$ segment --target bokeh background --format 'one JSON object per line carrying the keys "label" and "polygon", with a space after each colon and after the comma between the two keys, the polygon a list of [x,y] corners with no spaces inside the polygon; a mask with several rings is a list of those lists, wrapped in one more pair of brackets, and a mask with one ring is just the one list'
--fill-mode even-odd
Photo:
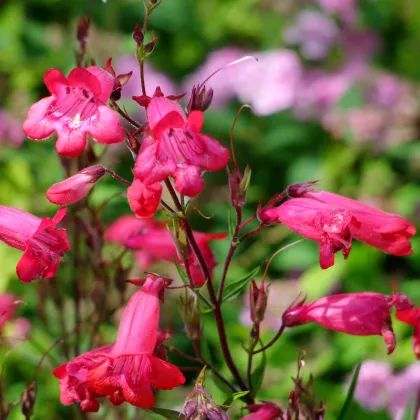
{"label": "bokeh background", "polygon": [[[258,57],[220,72],[209,83],[215,90],[213,106],[206,112],[205,130],[227,146],[232,122],[241,103],[248,103],[236,126],[234,140],[238,161],[243,168],[248,163],[253,170],[245,216],[251,216],[259,205],[290,184],[318,179],[320,188],[361,200],[419,223],[420,171],[420,65],[420,3],[412,0],[164,0],[149,22],[160,39],[145,74],[149,94],[159,84],[165,94],[181,94],[220,67],[247,54]],[[20,126],[31,103],[48,94],[43,83],[43,72],[54,66],[67,73],[75,66],[74,52],[77,45],[75,33],[78,17],[89,12],[88,0],[12,0],[0,2],[0,203],[24,209],[40,216],[54,214],[56,208],[44,198],[48,186],[65,178],[51,140],[35,143],[24,138]],[[420,387],[420,370],[411,351],[411,330],[395,323],[398,345],[393,355],[389,356],[380,337],[354,337],[327,331],[312,325],[288,331],[268,353],[266,374],[259,398],[283,403],[293,385],[291,377],[295,375],[297,355],[302,348],[306,351],[304,375],[314,374],[316,399],[326,401],[327,418],[334,419],[344,401],[346,381],[354,366],[361,360],[375,360],[384,364],[370,363],[361,373],[366,387],[358,389],[349,419],[373,419],[403,418],[412,393]],[[356,242],[347,261],[337,254],[335,266],[323,272],[318,266],[317,245],[306,240],[277,256],[270,268],[271,291],[263,338],[267,342],[279,326],[281,313],[300,291],[314,299],[331,293],[373,291],[390,294],[393,282],[416,302],[420,303],[420,240],[413,238],[414,255],[401,259]],[[44,299],[46,288],[60,288],[65,297],[67,329],[72,330],[71,273],[63,264],[53,283],[22,285],[16,277],[15,266],[21,253],[0,243],[0,293],[10,292],[24,300],[17,313],[31,322],[30,340],[22,344],[10,343],[1,347],[2,381],[7,402],[15,400],[32,380],[41,355],[54,341],[62,337],[62,328],[52,299]],[[88,40],[88,54],[101,66],[111,56],[118,72],[136,71],[133,78],[123,91],[123,102],[135,118],[144,118],[140,110],[129,98],[141,91],[131,32],[136,22],[143,20],[142,0],[96,0],[92,12],[93,23]],[[228,190],[224,171],[206,176],[206,189],[194,203],[208,219],[194,212],[192,222],[195,230],[219,232],[228,231]],[[283,226],[270,228],[240,248],[227,280],[234,281],[262,264],[276,249],[299,238]],[[81,417],[77,409],[60,406],[58,384],[50,370],[66,360],[58,348],[44,362],[38,377],[38,395],[33,419],[71,419]],[[225,316],[235,361],[246,364],[246,354],[240,345],[247,340],[249,325],[246,296],[241,296],[226,305]],[[204,353],[224,370],[213,319],[209,315],[202,320],[205,332]],[[127,179],[131,179],[131,157],[125,148],[114,147],[104,155],[106,163]],[[159,394],[158,406],[180,409],[189,387]],[[104,410],[90,418],[155,418],[149,414],[123,406],[117,411]],[[93,197],[97,204],[123,188],[108,178],[96,187]],[[109,222],[131,211],[122,196],[108,205],[103,218]],[[162,321],[164,327],[180,331],[183,325],[177,321],[175,299],[169,299]],[[118,315],[100,328],[105,341],[114,339]],[[207,388],[218,404],[227,399],[223,391],[209,379]],[[184,334],[175,334],[175,345],[187,353],[192,350]],[[229,240],[213,244],[218,260],[223,262]],[[175,277],[174,269],[167,264],[157,268]],[[18,406],[11,412],[11,419],[23,418]],[[240,414],[239,405],[231,411],[233,418]],[[171,358],[173,362],[186,365],[183,359]],[[90,342],[86,337],[82,347],[87,350]],[[220,277],[220,264],[214,279]]]}

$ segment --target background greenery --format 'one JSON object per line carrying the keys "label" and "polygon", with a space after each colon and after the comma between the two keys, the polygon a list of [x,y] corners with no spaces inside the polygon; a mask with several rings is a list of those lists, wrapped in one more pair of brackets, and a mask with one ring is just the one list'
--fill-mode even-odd
{"label": "background greenery", "polygon": [[[381,206],[418,222],[420,145],[416,137],[407,142],[379,148],[368,142],[360,143],[348,136],[344,139],[335,139],[316,122],[299,122],[289,110],[267,117],[257,117],[245,110],[234,133],[236,148],[240,165],[250,164],[254,171],[245,215],[251,215],[259,204],[291,183],[319,179],[321,188],[356,198],[367,197],[375,199]],[[155,68],[164,72],[175,81],[180,81],[202,63],[210,51],[227,46],[238,46],[254,50],[282,48],[282,32],[291,20],[290,3],[265,0],[164,0],[150,22],[159,36],[159,44],[151,59]],[[0,106],[22,121],[30,104],[47,94],[41,78],[49,67],[58,67],[65,73],[74,67],[75,29],[78,17],[88,11],[88,0],[9,0],[0,5]],[[307,352],[304,374],[314,374],[317,399],[327,402],[327,418],[334,418],[345,398],[344,383],[355,364],[363,359],[387,360],[398,369],[414,362],[409,328],[395,324],[399,346],[392,356],[387,357],[384,344],[379,337],[355,337],[326,331],[316,326],[308,326],[288,332],[268,353],[268,368],[259,398],[265,400],[285,401],[292,386],[291,376],[295,375],[297,355],[301,348]],[[351,292],[370,291],[390,293],[393,281],[416,302],[420,303],[420,239],[413,238],[414,255],[404,258],[392,257],[356,242],[347,263],[338,255],[335,267],[324,272],[318,267],[317,245],[306,241],[286,251],[274,260],[269,273],[273,284],[297,279],[299,289],[307,293],[310,300],[335,291]],[[55,309],[51,302],[40,308],[39,297],[42,290],[39,284],[22,285],[16,277],[15,266],[21,253],[0,244],[0,292],[10,291],[26,301],[18,313],[30,319],[32,340],[17,347],[5,359],[6,349],[2,350],[2,363],[6,365],[3,381],[8,402],[17,398],[31,381],[42,353],[61,335],[58,323],[48,331],[39,316],[41,309],[54,319]],[[374,65],[417,83],[420,79],[419,53],[420,37],[420,3],[412,0],[363,0],[359,6],[362,24],[377,32],[384,46],[374,59]],[[39,215],[51,215],[56,210],[43,195],[49,186],[64,177],[51,141],[39,142],[25,141],[21,149],[0,145],[0,203],[15,206]],[[143,15],[142,0],[108,0],[107,4],[96,0],[93,12],[93,29],[88,43],[89,51],[101,66],[108,57],[134,53],[130,31]],[[78,411],[60,405],[58,382],[51,372],[53,367],[65,360],[56,348],[44,363],[38,378],[38,395],[33,419],[75,419]],[[298,238],[283,227],[274,227],[241,248],[227,280],[234,281],[259,265],[281,246]],[[209,221],[194,214],[193,225],[198,231],[227,231],[228,197],[224,171],[207,177],[209,184],[197,203],[203,213],[212,217]],[[248,329],[238,321],[244,301],[239,298],[226,305],[225,315],[235,361],[245,364],[247,356],[240,345],[247,340]],[[226,109],[206,112],[206,131],[227,145],[230,127],[239,105],[234,103]],[[204,350],[218,365],[223,366],[212,316],[207,316],[203,322],[207,342]],[[188,388],[160,394],[159,407],[180,408]],[[174,302],[169,301],[161,324],[179,331],[182,326],[173,314],[176,310]],[[130,210],[121,198],[109,206],[104,218],[110,221]],[[110,179],[100,183],[94,195],[99,201],[121,188]],[[47,282],[48,287],[62,287],[70,301],[71,293],[64,261],[54,284]],[[115,170],[130,179],[130,155],[124,152]],[[368,414],[354,405],[353,418],[387,419],[387,413]],[[123,405],[117,412],[126,418],[152,418]],[[222,403],[226,395],[209,380],[208,389],[218,403]],[[220,262],[226,254],[228,240],[213,245]],[[103,335],[110,342],[115,334],[115,321],[103,326]],[[175,336],[175,344],[184,351],[192,352],[184,335]],[[117,413],[104,410],[91,418],[116,418]],[[18,407],[12,411],[12,419],[22,418]],[[263,338],[266,342],[274,333],[266,330]],[[281,297],[272,306],[284,307]],[[72,306],[68,304],[68,320],[72,319]],[[186,361],[171,359],[182,366]],[[276,3],[284,3],[284,7],[275,7]]]}

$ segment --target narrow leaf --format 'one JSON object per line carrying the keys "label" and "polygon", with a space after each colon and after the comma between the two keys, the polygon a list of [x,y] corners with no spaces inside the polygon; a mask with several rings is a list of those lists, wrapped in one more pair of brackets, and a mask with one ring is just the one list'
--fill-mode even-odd
{"label": "narrow leaf", "polygon": [[251,278],[255,277],[258,272],[261,266],[257,266],[257,267],[241,279],[237,281],[227,285],[224,290],[224,295],[223,300],[226,300],[231,299],[239,295],[240,294],[247,288]]}
{"label": "narrow leaf", "polygon": [[345,401],[339,414],[337,418],[337,420],[344,420],[347,416],[349,413],[349,409],[350,409],[358,379],[360,371],[362,365],[362,361],[357,364],[350,386],[345,400]]}
{"label": "narrow leaf", "polygon": [[189,284],[189,280],[187,275],[183,269],[177,261],[173,258],[173,261],[175,265],[179,275],[181,279],[184,283],[188,285]]}
{"label": "narrow leaf", "polygon": [[249,391],[240,391],[242,392],[237,392],[230,395],[228,399],[223,403],[223,406],[229,406],[235,401],[239,399],[248,394],[249,394]]}

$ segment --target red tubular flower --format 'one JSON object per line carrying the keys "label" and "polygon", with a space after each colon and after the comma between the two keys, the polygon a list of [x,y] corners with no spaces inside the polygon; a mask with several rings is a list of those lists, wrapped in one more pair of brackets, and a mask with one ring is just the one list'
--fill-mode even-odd
{"label": "red tubular flower", "polygon": [[59,264],[61,258],[70,248],[67,237],[67,232],[63,229],[56,229],[56,225],[61,221],[66,214],[65,208],[59,210],[56,214],[53,219],[46,218],[42,219],[20,210],[6,206],[0,206],[0,240],[12,247],[25,252],[17,265],[17,274],[20,280],[25,283],[38,279],[50,278],[54,276]]}
{"label": "red tubular flower", "polygon": [[221,169],[226,165],[229,159],[229,151],[212,138],[200,133],[203,123],[203,113],[199,111],[192,111],[187,118],[183,110],[178,103],[164,96],[158,87],[153,97],[133,97],[139,104],[146,107],[149,130],[149,136],[144,139],[134,170],[135,176],[148,186],[164,180],[169,176],[175,177],[175,187],[181,194],[191,197],[198,196],[204,185],[201,175],[201,170],[214,171]]}
{"label": "red tubular flower", "polygon": [[135,406],[148,409],[152,407],[155,401],[152,388],[161,389],[172,389],[183,384],[185,379],[180,370],[173,365],[153,355],[157,339],[159,316],[159,300],[158,296],[164,286],[164,279],[157,277],[149,277],[141,290],[134,294],[128,303],[121,320],[117,338],[114,344],[100,348],[82,355],[70,362],[62,365],[54,370],[54,375],[60,379],[61,402],[66,406],[75,402],[79,403],[83,411],[98,411],[99,405],[96,399],[105,396],[115,405],[119,405],[125,401]]}
{"label": "red tubular flower", "polygon": [[151,185],[146,185],[139,180],[141,179],[135,179],[127,191],[127,197],[130,207],[138,218],[149,218],[154,216],[159,206],[162,193],[162,186],[159,182]]}
{"label": "red tubular flower", "polygon": [[376,293],[368,292],[360,292],[362,293],[345,294],[341,294],[324,297],[307,304],[301,301],[289,307],[283,315],[283,324],[288,327],[292,327],[312,322],[314,322],[328,329],[353,335],[359,336],[382,335],[388,349],[388,354],[392,353],[396,345],[395,336],[393,332],[390,314],[390,308],[392,304],[392,299],[388,296]]}
{"label": "red tubular flower", "polygon": [[[178,255],[176,247],[170,234],[163,223],[145,219],[140,220],[133,216],[123,216],[109,226],[105,234],[105,240],[123,245],[135,252],[135,257],[142,269],[146,270],[155,262],[161,260],[171,262],[175,259],[178,263],[182,265],[182,261]],[[226,238],[226,233],[213,234],[209,233],[194,232],[194,236],[208,267],[211,275],[217,265],[217,261],[209,244],[210,240],[220,240]],[[189,257],[189,265],[194,284],[198,286],[205,283],[205,279],[198,261],[193,251],[191,251]]]}
{"label": "red tubular flower", "polygon": [[354,238],[394,255],[399,256],[411,255],[412,249],[409,240],[416,232],[415,227],[408,221],[397,215],[386,213],[351,199],[323,191],[316,191],[305,188],[295,188],[301,198],[294,198],[282,204],[278,207],[260,211],[259,216],[263,223],[283,223],[292,230],[310,239],[320,243],[320,264],[323,269],[328,268],[334,264],[334,254],[341,250],[345,259],[349,255]]}
{"label": "red tubular flower", "polygon": [[272,403],[267,402],[263,404],[255,404],[247,407],[251,412],[251,413],[241,418],[241,420],[275,420],[283,418],[283,412],[280,407]]}
{"label": "red tubular flower", "polygon": [[124,140],[123,128],[117,116],[106,104],[112,92],[114,83],[113,78],[108,72],[96,66],[85,69],[79,67],[72,70],[67,78],[57,69],[51,69],[44,74],[44,81],[51,95],[32,105],[23,126],[25,135],[34,140],[44,140],[57,131],[58,136],[56,147],[57,152],[63,156],[72,157],[79,156],[84,150],[86,146],[86,135],[89,134],[97,141],[104,144],[110,144],[120,142]]}
{"label": "red tubular flower", "polygon": [[105,168],[100,165],[96,165],[85,168],[76,174],[58,183],[52,185],[46,193],[47,199],[52,203],[62,206],[66,206],[74,203],[85,197],[93,187],[97,180],[99,180],[106,172]]}

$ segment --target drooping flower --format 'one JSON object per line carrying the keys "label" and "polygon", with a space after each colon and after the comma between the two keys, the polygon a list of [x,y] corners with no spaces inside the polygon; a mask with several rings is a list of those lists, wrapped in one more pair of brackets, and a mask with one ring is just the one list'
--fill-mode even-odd
{"label": "drooping flower", "polygon": [[201,133],[203,122],[203,113],[199,111],[192,111],[187,118],[183,110],[177,102],[164,97],[159,87],[152,98],[146,97],[132,97],[140,104],[146,107],[149,134],[144,140],[134,168],[135,176],[141,180],[144,184],[149,186],[162,181],[171,176],[175,179],[175,187],[177,191],[186,196],[193,197],[200,193],[204,185],[201,170],[210,171],[216,171],[224,167],[229,159],[229,151],[212,138]]}
{"label": "drooping flower", "polygon": [[250,410],[250,414],[240,418],[242,420],[278,420],[282,419],[283,412],[279,406],[269,402],[261,404],[256,404],[246,407]]}
{"label": "drooping flower", "polygon": [[74,203],[80,200],[88,194],[95,184],[106,172],[105,168],[100,165],[96,165],[85,168],[76,174],[62,181],[51,186],[48,190],[46,194],[47,197],[50,202],[62,206],[66,206]]}
{"label": "drooping flower", "polygon": [[122,127],[117,115],[106,105],[113,88],[113,78],[109,73],[97,66],[93,66],[86,69],[78,67],[72,70],[67,78],[57,69],[51,69],[44,74],[44,81],[51,95],[32,105],[23,126],[24,134],[34,140],[42,140],[51,136],[56,131],[58,135],[56,149],[59,154],[69,157],[79,156],[84,150],[87,142],[86,137],[89,133],[95,141],[105,144],[119,143],[125,139]]}
{"label": "drooping flower", "polygon": [[283,315],[283,324],[287,327],[293,327],[309,323],[314,322],[328,329],[353,335],[360,336],[381,335],[383,338],[388,349],[388,354],[392,353],[396,345],[395,336],[393,332],[390,314],[390,308],[393,303],[392,298],[378,293],[368,292],[360,292],[362,293],[341,294],[324,297],[305,305],[303,300],[292,305],[287,309]]}
{"label": "drooping flower", "polygon": [[[140,266],[144,270],[148,270],[152,264],[160,260],[171,262],[175,259],[178,263],[182,265],[182,261],[177,252],[177,249],[170,234],[163,223],[147,219],[139,219],[134,216],[123,216],[110,225],[105,233],[105,240],[120,244],[134,251],[136,259]],[[220,240],[226,237],[225,233],[216,234],[197,232],[193,232],[196,241],[206,262],[211,275],[217,265],[217,261],[209,244],[210,240]],[[201,285],[205,283],[205,279],[198,261],[193,251],[191,251],[188,260],[192,277],[195,285]]]}
{"label": "drooping flower", "polygon": [[[311,190],[304,187],[297,197],[289,200],[277,207],[261,211],[259,217],[265,223],[283,223],[292,230],[310,239],[320,243],[320,264],[323,269],[328,268],[334,264],[334,254],[341,250],[346,259],[351,251],[353,237],[357,239],[393,255],[400,256],[411,255],[412,249],[409,240],[416,232],[414,225],[398,215],[383,212],[360,202],[328,192]],[[293,185],[289,190],[293,189]]]}
{"label": "drooping flower", "polygon": [[24,251],[23,255],[16,267],[17,274],[20,280],[25,283],[35,280],[53,277],[65,252],[70,250],[66,231],[63,229],[57,229],[56,226],[63,218],[66,214],[65,208],[59,210],[56,214],[53,219],[47,218],[42,219],[21,210],[6,206],[0,206],[0,240],[12,247]]}
{"label": "drooping flower", "polygon": [[149,409],[154,405],[155,400],[152,389],[171,389],[181,385],[185,382],[185,378],[177,367],[153,355],[157,339],[159,316],[159,294],[165,285],[162,278],[150,276],[146,281],[142,289],[133,295],[127,305],[122,317],[116,341],[112,344],[81,355],[74,360],[60,366],[54,370],[54,375],[60,379],[61,402],[65,405],[69,405],[75,402],[79,403],[83,411],[98,411],[100,405],[96,400],[101,397],[107,397],[113,405],[120,405],[125,401],[137,407]]}
{"label": "drooping flower", "polygon": [[139,179],[135,179],[127,191],[127,197],[130,207],[138,218],[151,218],[156,212],[160,203],[162,192],[162,186],[159,182],[151,185],[146,185]]}

